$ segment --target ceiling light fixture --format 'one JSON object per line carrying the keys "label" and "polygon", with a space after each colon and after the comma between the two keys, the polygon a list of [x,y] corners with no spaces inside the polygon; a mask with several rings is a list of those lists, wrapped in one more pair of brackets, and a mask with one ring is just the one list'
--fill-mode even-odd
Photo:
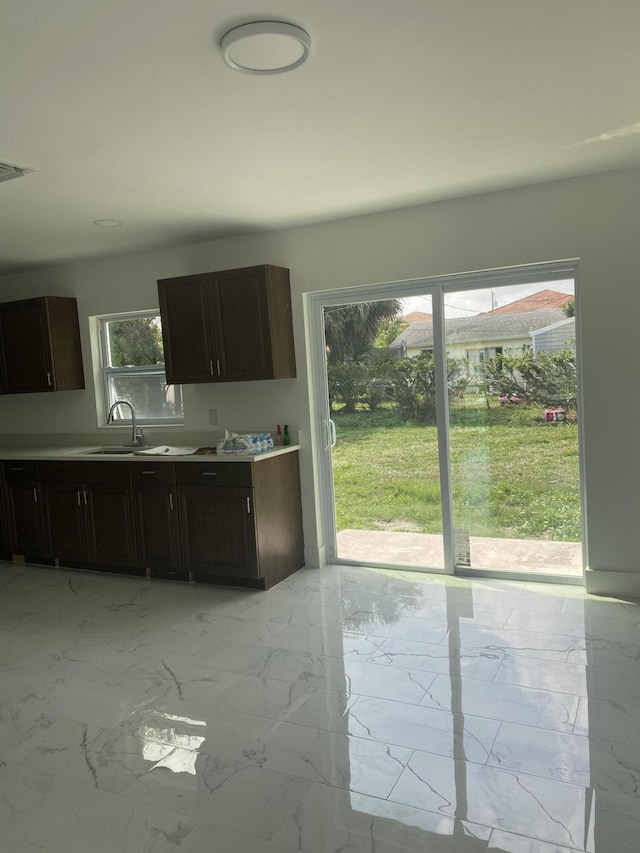
{"label": "ceiling light fixture", "polygon": [[226,63],[235,70],[246,73],[266,75],[280,73],[291,70],[301,65],[307,58],[310,46],[310,37],[304,30],[290,23],[266,21],[243,25],[230,30],[222,39],[220,46]]}
{"label": "ceiling light fixture", "polygon": [[113,219],[99,219],[92,221],[92,224],[99,227],[103,227],[107,228],[116,227],[123,225],[123,222]]}

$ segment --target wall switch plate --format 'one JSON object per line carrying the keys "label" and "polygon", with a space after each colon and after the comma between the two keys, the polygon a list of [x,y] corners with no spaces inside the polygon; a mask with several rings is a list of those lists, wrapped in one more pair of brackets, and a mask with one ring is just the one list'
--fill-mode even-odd
{"label": "wall switch plate", "polygon": [[213,426],[218,425],[218,409],[209,409],[209,424]]}

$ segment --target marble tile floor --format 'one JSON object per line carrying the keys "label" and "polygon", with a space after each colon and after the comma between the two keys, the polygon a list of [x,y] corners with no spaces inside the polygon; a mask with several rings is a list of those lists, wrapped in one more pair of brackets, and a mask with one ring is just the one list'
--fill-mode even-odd
{"label": "marble tile floor", "polygon": [[640,848],[640,604],[588,596],[578,587],[489,580],[469,580],[347,566],[302,571],[266,593],[0,563],[0,853],[388,853],[636,853]]}

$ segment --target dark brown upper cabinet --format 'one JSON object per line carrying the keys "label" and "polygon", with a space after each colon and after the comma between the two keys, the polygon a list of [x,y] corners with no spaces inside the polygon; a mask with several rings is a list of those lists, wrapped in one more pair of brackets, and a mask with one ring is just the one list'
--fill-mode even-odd
{"label": "dark brown upper cabinet", "polygon": [[158,284],[159,301],[162,324],[167,382],[181,384],[291,378],[296,376],[289,276],[288,269],[267,265],[160,280]]}
{"label": "dark brown upper cabinet", "polygon": [[47,297],[0,303],[0,366],[3,394],[76,390],[85,388],[76,299],[68,297]]}

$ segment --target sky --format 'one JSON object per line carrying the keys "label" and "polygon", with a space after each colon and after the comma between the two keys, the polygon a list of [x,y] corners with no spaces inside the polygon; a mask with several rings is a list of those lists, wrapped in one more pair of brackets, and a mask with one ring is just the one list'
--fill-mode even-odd
{"label": "sky", "polygon": [[[506,286],[489,289],[462,291],[445,295],[445,318],[472,316],[504,305],[546,289],[574,294],[574,280],[569,280],[522,285]],[[403,306],[402,313],[406,314],[415,311],[431,313],[431,296],[418,296],[401,299]]]}

